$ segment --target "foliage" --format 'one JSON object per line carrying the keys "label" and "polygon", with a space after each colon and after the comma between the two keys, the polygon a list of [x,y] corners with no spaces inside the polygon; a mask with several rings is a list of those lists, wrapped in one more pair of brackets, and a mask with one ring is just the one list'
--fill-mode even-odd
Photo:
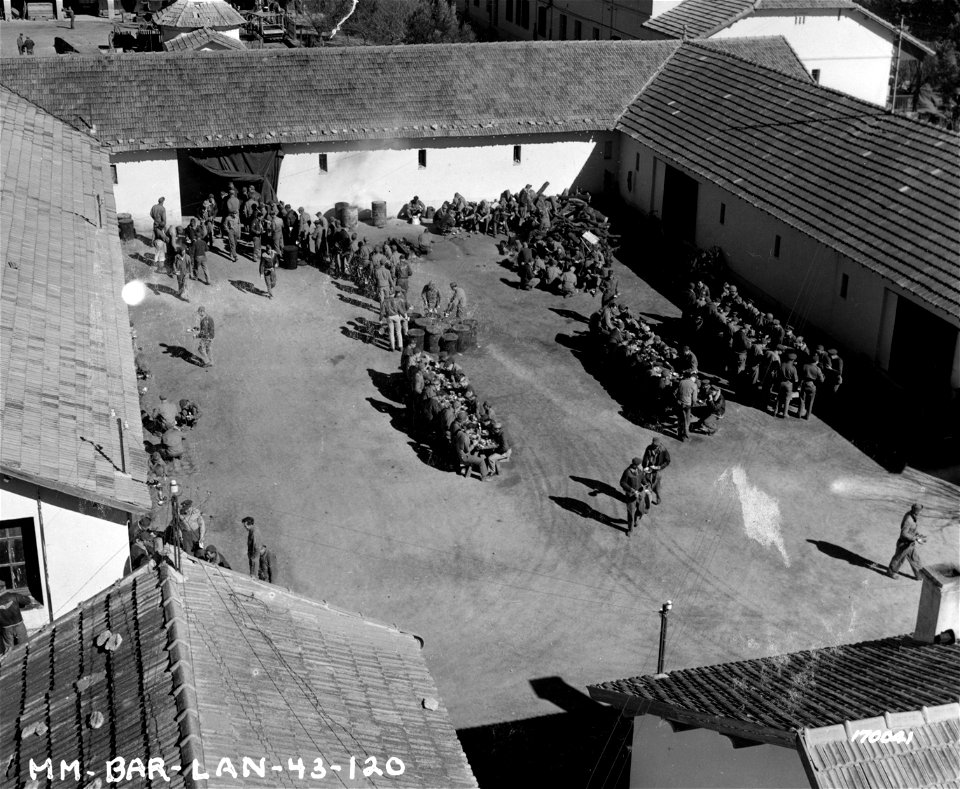
{"label": "foliage", "polygon": [[[455,7],[446,0],[359,0],[355,9],[344,24],[339,34],[369,44],[407,44],[461,42],[474,40],[472,31],[463,25],[456,12]],[[318,32],[329,33],[350,10],[353,0],[301,0],[300,5],[313,26]]]}

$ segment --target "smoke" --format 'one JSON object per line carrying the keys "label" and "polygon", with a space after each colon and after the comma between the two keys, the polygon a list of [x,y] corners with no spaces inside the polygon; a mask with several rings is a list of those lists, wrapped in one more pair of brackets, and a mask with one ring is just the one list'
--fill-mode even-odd
{"label": "smoke", "polygon": [[739,465],[725,470],[718,478],[717,483],[729,480],[733,485],[740,504],[745,535],[763,546],[777,548],[786,567],[790,567],[790,560],[786,552],[781,530],[781,514],[777,500],[748,481],[745,470]]}
{"label": "smoke", "polygon": [[352,4],[350,9],[347,13],[336,25],[331,32],[329,38],[332,39],[339,31],[342,26],[354,13],[357,7],[359,0],[352,0]]}

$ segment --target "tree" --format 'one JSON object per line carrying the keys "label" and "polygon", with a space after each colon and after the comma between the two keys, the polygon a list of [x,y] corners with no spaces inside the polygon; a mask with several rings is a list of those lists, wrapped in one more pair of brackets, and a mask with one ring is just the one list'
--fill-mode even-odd
{"label": "tree", "polygon": [[472,30],[459,19],[454,5],[446,0],[420,0],[412,14],[407,19],[406,43],[446,43],[469,42],[476,40]]}
{"label": "tree", "polygon": [[[359,0],[353,12],[344,23],[338,35],[372,45],[383,45],[457,42],[474,40],[473,32],[460,21],[453,5],[446,0]],[[340,20],[348,14],[353,4],[352,0],[301,0],[305,14],[319,34],[329,34]]]}

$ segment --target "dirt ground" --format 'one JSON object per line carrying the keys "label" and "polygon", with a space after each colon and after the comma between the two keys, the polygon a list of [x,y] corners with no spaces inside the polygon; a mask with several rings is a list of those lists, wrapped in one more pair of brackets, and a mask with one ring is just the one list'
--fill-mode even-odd
{"label": "dirt ground", "polygon": [[[558,744],[551,722],[559,715],[595,708],[581,694],[589,683],[656,670],[660,603],[672,599],[666,670],[908,632],[914,626],[920,584],[888,579],[869,565],[889,560],[903,513],[915,498],[925,502],[926,561],[956,559],[957,529],[946,520],[955,510],[956,488],[919,474],[890,475],[818,420],[780,419],[731,403],[718,435],[683,443],[664,438],[674,460],[665,476],[663,500],[630,539],[622,531],[623,505],[610,495],[630,457],[641,453],[653,434],[634,425],[577,356],[578,337],[599,300],[583,293],[569,299],[516,289],[490,238],[434,239],[430,255],[416,263],[411,295],[432,278],[445,290],[453,278],[466,287],[472,316],[481,319],[480,347],[460,360],[481,398],[490,399],[517,448],[502,477],[484,483],[435,469],[419,459],[405,431],[402,399],[392,384],[400,356],[357,337],[353,327],[378,316],[370,303],[315,268],[282,269],[273,301],[253,291],[260,283],[253,262],[212,255],[212,286],[190,282],[189,304],[176,299],[169,280],[138,259],[143,242],[126,242],[128,276],[152,284],[147,300],[130,313],[154,371],[144,405],[152,410],[160,393],[199,400],[203,410],[179,482],[210,517],[210,537],[237,569],[245,570],[243,515],[255,516],[279,562],[283,586],[393,624],[425,638],[425,656],[479,775],[490,777],[478,751],[528,736]],[[181,359],[177,347],[195,348],[188,330],[201,303],[216,318],[215,367],[204,370]],[[676,306],[619,263],[623,301],[651,318],[677,316]],[[373,240],[418,230],[393,220],[385,231],[361,224],[360,232]]]}
{"label": "dirt ground", "polygon": [[74,29],[70,29],[69,19],[38,21],[22,20],[0,21],[0,57],[17,57],[16,41],[20,33],[33,39],[35,43],[34,56],[55,55],[54,38],[59,36],[74,46],[98,47],[107,45],[112,24],[108,19],[82,15],[77,15]]}

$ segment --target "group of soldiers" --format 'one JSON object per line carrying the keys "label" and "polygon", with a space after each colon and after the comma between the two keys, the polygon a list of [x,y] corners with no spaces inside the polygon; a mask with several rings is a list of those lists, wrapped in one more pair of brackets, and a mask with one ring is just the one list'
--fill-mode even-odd
{"label": "group of soldiers", "polygon": [[479,400],[463,369],[445,352],[440,352],[436,359],[416,347],[415,343],[408,341],[401,358],[401,372],[403,377],[410,430],[415,438],[429,446],[432,460],[442,467],[477,471],[482,481],[490,474],[499,475],[500,464],[512,458],[512,448],[502,425],[489,402]]}
{"label": "group of soldiers", "polygon": [[723,281],[719,294],[714,298],[707,283],[697,281],[689,284],[682,298],[685,321],[698,348],[713,368],[723,371],[738,395],[745,400],[766,408],[772,399],[776,416],[786,417],[791,401],[798,400],[797,416],[809,419],[819,391],[831,396],[836,393],[843,381],[844,362],[835,348],[827,349],[822,344],[811,346],[803,337],[770,313],[761,311],[751,300],[740,295],[737,286]]}

